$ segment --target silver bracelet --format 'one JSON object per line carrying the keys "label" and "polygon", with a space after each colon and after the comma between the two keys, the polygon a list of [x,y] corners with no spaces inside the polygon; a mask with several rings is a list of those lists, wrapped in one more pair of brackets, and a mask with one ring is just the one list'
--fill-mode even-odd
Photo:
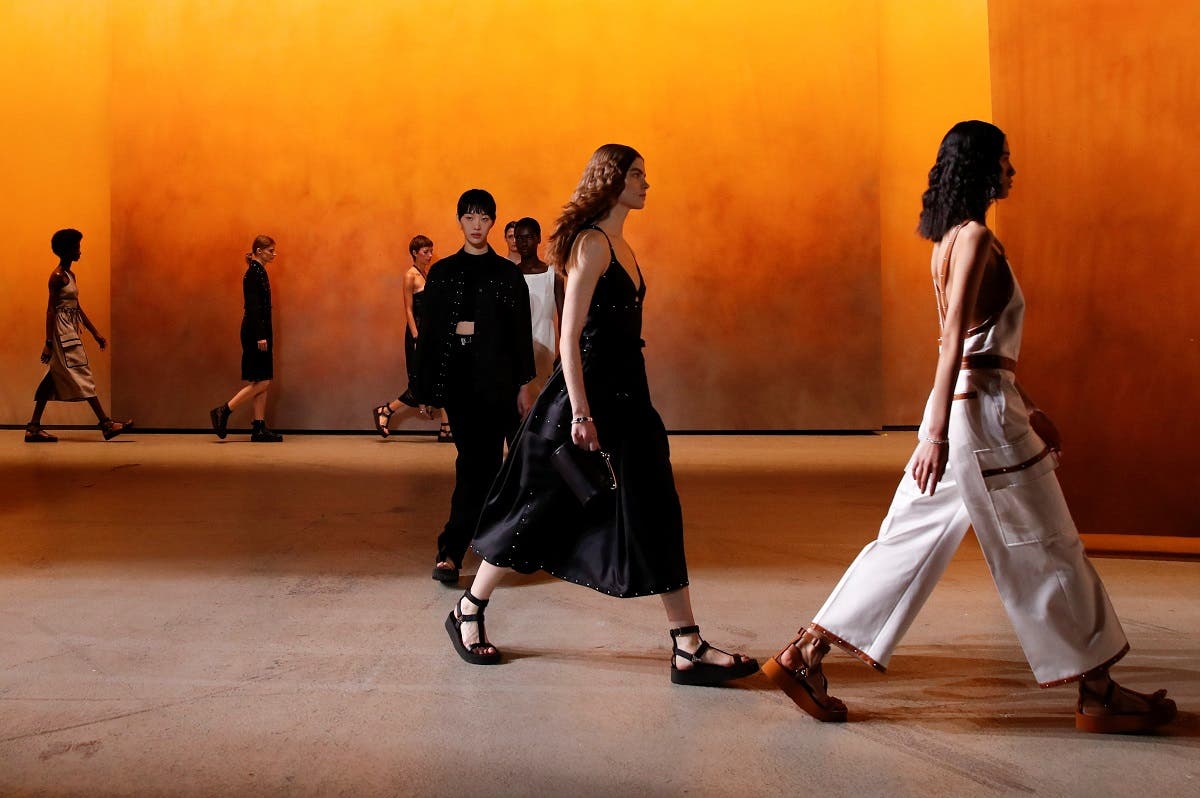
{"label": "silver bracelet", "polygon": [[578,416],[571,419],[571,424],[573,425],[593,422],[593,418],[589,416]]}
{"label": "silver bracelet", "polygon": [[928,443],[940,446],[944,445],[948,445],[949,441],[948,438],[944,439],[937,439],[932,437],[928,437],[923,435],[918,435],[920,440]]}

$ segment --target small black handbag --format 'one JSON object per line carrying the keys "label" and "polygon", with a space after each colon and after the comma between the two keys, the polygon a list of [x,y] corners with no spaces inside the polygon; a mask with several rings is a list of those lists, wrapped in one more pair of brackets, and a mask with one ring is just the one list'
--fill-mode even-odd
{"label": "small black handbag", "polygon": [[586,451],[569,441],[557,447],[551,456],[551,462],[566,484],[582,504],[586,506],[598,497],[617,489],[617,480],[611,464],[611,456],[603,451]]}

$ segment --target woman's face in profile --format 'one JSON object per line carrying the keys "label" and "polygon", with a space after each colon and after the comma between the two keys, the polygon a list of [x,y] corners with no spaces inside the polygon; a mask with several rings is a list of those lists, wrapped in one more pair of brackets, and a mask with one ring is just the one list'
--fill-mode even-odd
{"label": "woman's face in profile", "polygon": [[1016,173],[1016,169],[1012,166],[1010,152],[1008,143],[1006,139],[1004,144],[1000,161],[1000,171],[999,190],[997,195],[997,199],[1002,199],[1007,197],[1011,190],[1013,182],[1013,177]]}
{"label": "woman's face in profile", "polygon": [[255,250],[254,254],[254,258],[264,265],[271,263],[275,258],[276,254],[275,245],[271,245],[261,249]]}
{"label": "woman's face in profile", "polygon": [[624,189],[618,200],[618,204],[634,209],[640,209],[644,208],[649,185],[646,179],[646,175],[644,159],[637,157],[626,172]]}

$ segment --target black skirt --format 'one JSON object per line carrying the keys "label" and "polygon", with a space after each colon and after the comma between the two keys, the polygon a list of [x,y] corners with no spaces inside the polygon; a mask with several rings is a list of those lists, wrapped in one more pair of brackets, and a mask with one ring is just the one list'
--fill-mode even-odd
{"label": "black skirt", "polygon": [[273,341],[268,337],[267,351],[261,351],[258,347],[258,343],[251,332],[243,329],[241,335],[242,354],[241,363],[241,380],[253,382],[273,379]]}
{"label": "black skirt", "polygon": [[605,363],[606,359],[584,356],[585,384],[602,449],[610,454],[619,488],[583,507],[565,485],[550,461],[552,452],[571,438],[571,408],[561,368],[552,375],[521,428],[494,483],[482,513],[473,548],[487,562],[526,573],[542,570],[552,575],[617,597],[643,596],[675,591],[688,585],[683,539],[682,513],[670,463],[669,443],[663,422],[650,402],[641,352],[635,349]]}

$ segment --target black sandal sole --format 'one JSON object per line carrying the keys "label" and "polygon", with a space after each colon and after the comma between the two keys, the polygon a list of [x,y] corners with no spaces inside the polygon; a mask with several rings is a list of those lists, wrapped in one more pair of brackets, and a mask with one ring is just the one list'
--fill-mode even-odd
{"label": "black sandal sole", "polygon": [[448,615],[444,625],[456,651],[462,659],[470,664],[479,665],[495,665],[500,663],[501,656],[498,650],[492,655],[483,655],[472,652],[462,641],[459,625],[452,610]]}
{"label": "black sandal sole", "polygon": [[718,686],[730,681],[748,676],[757,672],[760,667],[756,659],[751,659],[728,667],[704,663],[694,663],[691,668],[682,671],[675,666],[672,660],[671,675],[671,683],[689,686]]}
{"label": "black sandal sole", "polygon": [[460,573],[459,569],[450,569],[440,568],[435,566],[432,571],[432,579],[447,585],[456,585],[460,577]]}

